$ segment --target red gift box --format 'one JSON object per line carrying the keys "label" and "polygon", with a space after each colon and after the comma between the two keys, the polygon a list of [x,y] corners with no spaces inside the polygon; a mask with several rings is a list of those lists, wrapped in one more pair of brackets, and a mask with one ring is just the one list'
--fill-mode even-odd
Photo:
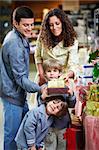
{"label": "red gift box", "polygon": [[67,128],[65,133],[64,134],[64,139],[66,139],[66,150],[84,150],[84,135],[82,127],[81,129],[79,128]]}
{"label": "red gift box", "polygon": [[69,88],[67,87],[63,88],[50,88],[46,89],[48,90],[48,95],[53,94],[64,94],[68,93]]}

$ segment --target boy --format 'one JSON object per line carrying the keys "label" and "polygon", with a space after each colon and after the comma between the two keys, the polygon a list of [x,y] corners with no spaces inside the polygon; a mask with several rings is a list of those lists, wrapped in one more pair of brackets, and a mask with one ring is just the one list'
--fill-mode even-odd
{"label": "boy", "polygon": [[[66,130],[67,127],[69,127],[71,121],[69,113],[68,113],[64,116],[62,116],[58,118],[56,117],[54,117],[54,121],[52,125],[52,128],[49,129],[49,132],[45,139],[45,144],[46,150],[65,150],[66,148],[66,142],[67,141],[63,140],[63,135]],[[59,61],[57,60],[52,59],[48,59],[43,62],[43,66],[44,72],[46,79],[46,81],[49,81],[51,80],[60,78],[62,74],[62,67]],[[63,96],[63,101],[67,103],[69,108],[73,108],[76,102],[76,98],[73,91],[70,88],[68,92],[68,93],[60,95]],[[40,105],[42,103],[46,102],[46,97],[48,96],[47,94],[47,90],[45,91],[46,93],[44,93],[40,96],[38,96],[38,105]],[[46,83],[47,86],[47,82]],[[42,86],[44,86],[43,84]]]}
{"label": "boy", "polygon": [[47,133],[49,128],[51,125],[53,121],[53,116],[61,117],[59,116],[67,114],[66,113],[67,108],[67,104],[62,101],[61,100],[57,98],[57,101],[55,98],[55,100],[53,99],[46,104],[47,105],[41,104],[40,106],[33,109],[26,114],[23,120],[19,129],[16,137],[15,140],[18,146],[19,150],[42,150],[43,146],[44,146],[43,141],[44,138]]}

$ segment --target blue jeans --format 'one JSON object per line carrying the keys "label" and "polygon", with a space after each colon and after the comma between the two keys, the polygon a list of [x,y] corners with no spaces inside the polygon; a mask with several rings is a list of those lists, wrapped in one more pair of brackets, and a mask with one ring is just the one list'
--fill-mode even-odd
{"label": "blue jeans", "polygon": [[22,120],[23,107],[22,107],[15,105],[11,104],[11,103],[4,99],[2,99],[4,110],[4,150],[17,150],[17,148],[16,144],[14,140],[15,137],[17,132]]}

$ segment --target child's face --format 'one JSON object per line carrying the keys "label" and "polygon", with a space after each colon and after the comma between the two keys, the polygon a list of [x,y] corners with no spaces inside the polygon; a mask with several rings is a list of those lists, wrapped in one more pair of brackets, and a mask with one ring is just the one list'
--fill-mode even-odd
{"label": "child's face", "polygon": [[54,68],[48,68],[45,72],[46,79],[47,78],[50,82],[50,80],[59,78],[60,74],[60,71],[58,69]]}
{"label": "child's face", "polygon": [[61,100],[57,101],[59,100],[51,100],[53,101],[49,101],[46,108],[48,116],[49,115],[57,115],[58,112],[61,111],[62,107],[62,101]]}

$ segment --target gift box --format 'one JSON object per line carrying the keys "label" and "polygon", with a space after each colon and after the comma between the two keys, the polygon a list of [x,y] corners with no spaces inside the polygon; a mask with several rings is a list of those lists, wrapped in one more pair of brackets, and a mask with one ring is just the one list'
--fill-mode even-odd
{"label": "gift box", "polygon": [[48,92],[48,95],[55,94],[66,94],[67,93],[69,89],[68,86],[65,85],[65,81],[62,79],[54,79],[50,81],[48,81],[48,90],[47,88]]}
{"label": "gift box", "polygon": [[79,117],[80,116],[82,115],[84,107],[86,106],[86,101],[82,102],[81,101],[77,101],[75,105],[75,115]]}
{"label": "gift box", "polygon": [[75,115],[77,116],[81,116],[86,105],[87,95],[87,94],[89,90],[89,86],[84,86],[80,85],[82,86],[77,86],[76,89],[76,101],[77,99],[75,106]]}
{"label": "gift box", "polygon": [[78,126],[80,127],[75,128],[77,127],[73,128],[75,127],[67,128],[65,133],[64,134],[64,139],[66,139],[66,150],[83,150],[84,148],[84,133],[82,127]]}
{"label": "gift box", "polygon": [[63,88],[50,88],[46,89],[48,90],[48,95],[53,94],[64,94],[68,93],[69,88],[67,87]]}
{"label": "gift box", "polygon": [[90,85],[86,86],[80,85],[81,86],[76,86],[76,97],[77,101],[79,101],[83,102],[87,100],[88,91],[90,90]]}
{"label": "gift box", "polygon": [[88,101],[95,101],[99,102],[99,85],[97,84],[92,84],[91,86],[90,84],[90,89],[88,93],[88,98],[87,96]]}
{"label": "gift box", "polygon": [[85,117],[84,121],[85,133],[85,150],[98,150],[99,148],[99,117],[89,116],[90,115],[86,116]]}
{"label": "gift box", "polygon": [[99,102],[93,101],[87,101],[86,106],[86,107],[85,111],[87,115],[90,115],[99,117]]}
{"label": "gift box", "polygon": [[87,86],[88,84],[93,82],[93,76],[84,76],[83,75],[82,80],[83,85]]}
{"label": "gift box", "polygon": [[92,76],[93,68],[94,66],[91,64],[85,64],[87,65],[83,65],[83,75],[86,76]]}

